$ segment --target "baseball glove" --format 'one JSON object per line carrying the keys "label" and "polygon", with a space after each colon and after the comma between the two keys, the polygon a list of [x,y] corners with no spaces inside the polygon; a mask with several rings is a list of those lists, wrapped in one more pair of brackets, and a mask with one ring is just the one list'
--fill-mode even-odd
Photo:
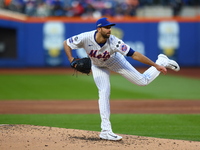
{"label": "baseball glove", "polygon": [[82,73],[84,73],[88,75],[91,71],[91,62],[90,58],[88,58],[84,57],[86,58],[82,58],[80,59],[74,58],[72,62],[70,63],[71,67],[78,71]]}

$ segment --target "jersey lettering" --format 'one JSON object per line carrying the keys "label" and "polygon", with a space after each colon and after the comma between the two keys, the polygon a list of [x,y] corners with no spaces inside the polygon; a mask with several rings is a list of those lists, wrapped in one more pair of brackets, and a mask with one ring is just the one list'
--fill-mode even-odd
{"label": "jersey lettering", "polygon": [[99,58],[97,59],[105,58],[103,60],[105,61],[110,58],[110,53],[106,51],[104,53],[97,55],[96,54],[98,50],[91,50],[89,55],[90,57]]}
{"label": "jersey lettering", "polygon": [[91,50],[89,55],[91,56],[89,57],[96,57],[97,50],[93,51],[95,50]]}

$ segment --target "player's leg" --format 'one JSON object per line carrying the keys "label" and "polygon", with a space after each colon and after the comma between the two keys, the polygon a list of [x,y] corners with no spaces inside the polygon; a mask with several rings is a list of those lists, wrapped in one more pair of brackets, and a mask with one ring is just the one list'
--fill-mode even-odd
{"label": "player's leg", "polygon": [[155,67],[151,67],[148,69],[143,73],[138,72],[121,54],[117,53],[117,54],[108,60],[111,61],[107,63],[111,70],[112,70],[120,74],[130,81],[131,82],[138,85],[143,86],[147,85],[153,81],[160,73]]}
{"label": "player's leg", "polygon": [[94,80],[96,85],[98,89],[99,98],[98,103],[99,101],[99,109],[102,122],[101,121],[101,126],[102,130],[113,130],[111,129],[110,116],[110,101],[109,103],[110,95],[110,73],[108,69],[106,68],[102,68],[92,65],[92,71]]}
{"label": "player's leg", "polygon": [[121,140],[122,138],[122,137],[113,133],[112,130],[110,119],[110,71],[106,68],[99,67],[92,65],[92,71],[94,80],[99,92],[99,108],[101,120],[101,128],[102,130],[100,134],[100,138],[108,140]]}

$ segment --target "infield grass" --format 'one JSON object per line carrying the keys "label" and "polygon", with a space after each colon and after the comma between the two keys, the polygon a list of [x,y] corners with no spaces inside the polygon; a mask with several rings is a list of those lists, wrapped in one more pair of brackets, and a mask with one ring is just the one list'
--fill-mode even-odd
{"label": "infield grass", "polygon": [[[78,77],[70,75],[0,75],[0,100],[94,100],[98,99],[98,92],[94,82],[92,76],[82,75],[78,75]],[[167,75],[161,75],[155,80],[147,86],[143,87],[138,86],[131,83],[124,78],[118,75],[111,75],[111,99],[160,99],[187,99],[200,100],[200,94],[199,90],[200,80],[182,77]]]}
{"label": "infield grass", "polygon": [[[115,133],[133,135],[153,137],[161,138],[174,139],[187,140],[196,141],[200,141],[200,115],[177,115],[169,114],[171,115],[159,114],[111,114],[111,121],[113,126],[113,130]],[[98,114],[47,114],[49,115],[41,114],[35,114],[33,115],[0,115],[0,124],[26,124],[44,126],[57,127],[73,129],[77,129],[95,131],[100,131],[100,118]]]}

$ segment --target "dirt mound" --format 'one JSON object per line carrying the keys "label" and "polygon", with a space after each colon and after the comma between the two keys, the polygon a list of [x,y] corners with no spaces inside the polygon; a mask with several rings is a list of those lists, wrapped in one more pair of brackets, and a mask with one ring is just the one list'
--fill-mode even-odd
{"label": "dirt mound", "polygon": [[171,149],[182,150],[182,149],[189,150],[197,150],[200,146],[200,142],[188,141],[178,140],[164,139],[145,137],[129,135],[122,135],[124,140],[116,142],[103,140],[99,139],[99,132],[78,130],[72,129],[68,129],[52,127],[37,126],[29,125],[1,125],[0,128],[1,133],[0,136],[0,149],[3,150],[13,149],[18,150],[26,150],[24,149],[33,150],[67,150],[95,150],[130,150],[134,149],[141,150],[153,150],[158,149],[167,150]]}

